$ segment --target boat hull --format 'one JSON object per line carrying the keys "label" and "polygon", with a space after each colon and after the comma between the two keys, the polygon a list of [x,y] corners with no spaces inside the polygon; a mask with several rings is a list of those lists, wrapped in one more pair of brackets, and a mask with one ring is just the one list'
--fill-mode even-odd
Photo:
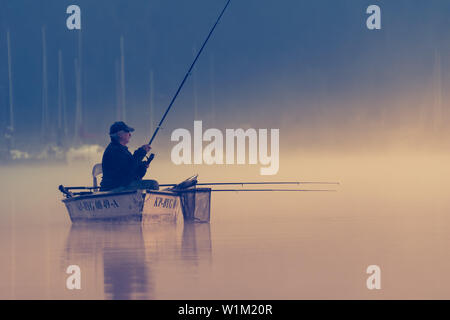
{"label": "boat hull", "polygon": [[62,200],[68,211],[71,221],[76,222],[76,221],[115,220],[134,220],[146,223],[176,222],[182,211],[179,194],[167,191],[158,191],[132,190],[134,191],[112,192],[99,192],[87,195],[78,196]]}

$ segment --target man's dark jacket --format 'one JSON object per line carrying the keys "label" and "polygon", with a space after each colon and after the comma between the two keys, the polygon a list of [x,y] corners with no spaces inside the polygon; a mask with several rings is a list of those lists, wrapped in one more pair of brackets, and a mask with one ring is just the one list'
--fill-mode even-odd
{"label": "man's dark jacket", "polygon": [[147,169],[142,161],[146,154],[146,151],[142,148],[137,149],[132,155],[126,146],[124,146],[117,142],[113,141],[108,146],[103,154],[102,165],[103,175],[101,185],[101,191],[107,191],[119,187],[128,186],[133,181],[142,179],[145,174]]}

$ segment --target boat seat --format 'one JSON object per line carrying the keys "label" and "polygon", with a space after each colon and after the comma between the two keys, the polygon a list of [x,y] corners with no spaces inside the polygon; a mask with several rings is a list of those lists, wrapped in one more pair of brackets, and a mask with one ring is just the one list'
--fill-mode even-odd
{"label": "boat seat", "polygon": [[102,164],[100,163],[98,163],[94,165],[92,170],[93,182],[93,187],[98,187],[97,176],[101,174],[102,174]]}

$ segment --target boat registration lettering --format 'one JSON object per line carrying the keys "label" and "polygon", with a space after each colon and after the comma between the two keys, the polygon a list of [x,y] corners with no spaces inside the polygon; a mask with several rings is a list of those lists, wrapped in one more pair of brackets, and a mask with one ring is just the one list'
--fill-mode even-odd
{"label": "boat registration lettering", "polygon": [[169,209],[175,208],[177,204],[177,200],[175,199],[159,197],[155,197],[154,207],[171,208]]}
{"label": "boat registration lettering", "polygon": [[120,206],[119,205],[115,199],[109,200],[110,199],[106,199],[102,200],[98,200],[92,201],[94,200],[88,201],[81,201],[77,203],[77,207],[79,211],[92,211],[106,209],[113,208],[117,208]]}

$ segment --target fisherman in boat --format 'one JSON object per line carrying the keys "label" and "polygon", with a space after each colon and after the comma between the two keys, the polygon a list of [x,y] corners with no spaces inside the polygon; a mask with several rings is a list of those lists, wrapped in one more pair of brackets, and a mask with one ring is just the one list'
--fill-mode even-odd
{"label": "fisherman in boat", "polygon": [[110,134],[111,142],[106,149],[103,155],[102,162],[102,168],[103,174],[100,191],[118,191],[132,189],[147,189],[158,190],[159,186],[157,180],[142,180],[146,173],[148,166],[143,160],[146,155],[152,148],[149,144],[144,145],[139,148],[132,155],[127,146],[131,137],[131,133],[135,130],[121,121],[111,125],[110,130]]}

